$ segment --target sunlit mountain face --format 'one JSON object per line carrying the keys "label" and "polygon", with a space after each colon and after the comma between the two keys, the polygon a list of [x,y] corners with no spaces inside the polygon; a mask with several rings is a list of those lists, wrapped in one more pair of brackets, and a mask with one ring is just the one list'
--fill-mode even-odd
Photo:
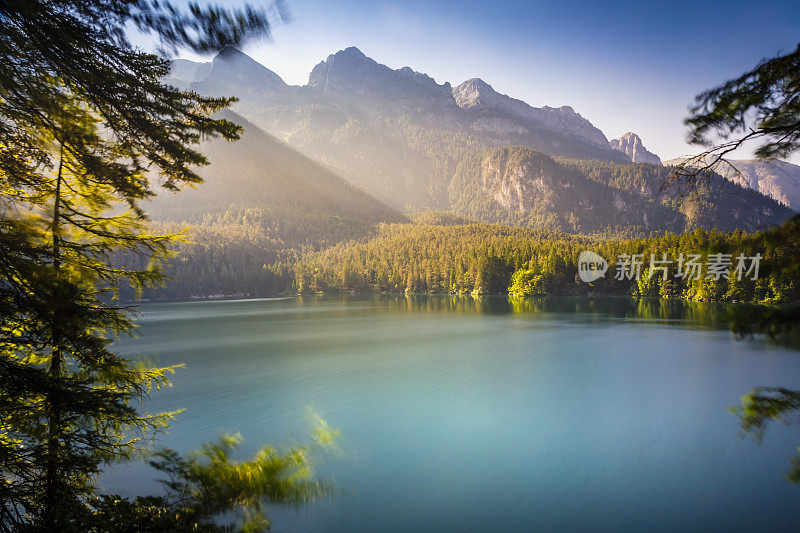
{"label": "sunlit mountain face", "polygon": [[[753,230],[786,220],[788,209],[756,194],[739,203],[731,192],[741,188],[721,180],[701,198],[660,197],[660,185],[669,172],[633,132],[609,142],[603,133],[571,108],[536,107],[497,92],[486,82],[475,77],[454,87],[406,67],[395,70],[381,64],[352,47],[332,54],[314,67],[305,86],[286,85],[279,76],[235,48],[227,48],[206,64],[176,60],[168,82],[213,96],[234,95],[240,99],[232,107],[254,125],[329,168],[360,189],[400,211],[447,210],[481,221],[512,223],[572,232],[595,232],[622,225],[646,231],[681,231],[697,227]],[[543,168],[530,164],[531,157],[505,158],[499,173],[487,170],[495,158],[490,150],[502,146],[521,146],[545,156],[569,159]],[[715,207],[708,212],[700,209],[705,203]],[[527,154],[517,148],[502,153]],[[631,167],[630,162],[650,164]],[[220,172],[220,161],[212,172]]]}
{"label": "sunlit mountain face", "polygon": [[369,58],[356,48],[348,48],[331,55],[311,71],[308,84],[301,86],[288,86],[273,72],[236,50],[227,49],[207,64],[178,62],[169,81],[211,95],[235,95],[241,99],[233,108],[261,128],[327,165],[380,199],[398,207],[414,209],[448,207],[448,184],[459,162],[479,149],[512,144],[527,146],[548,154],[626,162],[629,158],[611,149],[604,134],[570,108],[536,108],[496,92],[482,80],[470,80],[454,88],[448,82],[440,84],[430,77],[407,68],[393,70]]}

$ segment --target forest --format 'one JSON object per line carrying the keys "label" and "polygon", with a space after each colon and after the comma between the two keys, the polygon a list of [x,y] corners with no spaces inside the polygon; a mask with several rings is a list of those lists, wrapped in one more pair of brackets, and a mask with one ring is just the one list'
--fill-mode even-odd
{"label": "forest", "polygon": [[[169,282],[163,287],[145,288],[138,294],[127,286],[119,293],[124,300],[172,300],[206,298],[257,297],[292,294],[378,293],[481,294],[507,294],[517,297],[535,297],[581,295],[611,295],[703,301],[745,302],[775,305],[800,300],[800,284],[790,269],[783,269],[800,250],[785,243],[799,242],[796,221],[766,232],[723,232],[698,228],[683,234],[654,234],[630,238],[614,234],[579,235],[542,229],[480,223],[448,212],[423,212],[410,215],[411,223],[380,223],[371,234],[324,247],[282,240],[278,231],[265,229],[262,213],[255,209],[242,209],[207,218],[199,224],[158,223],[153,226],[161,232],[184,230],[184,242],[176,243],[174,255],[163,268]],[[680,275],[678,257],[699,254],[697,262],[706,265],[713,254],[730,254],[729,275],[716,278],[703,269],[694,280]],[[609,262],[607,275],[591,284],[578,280],[578,257],[583,250],[595,251]],[[621,254],[643,255],[638,279],[616,279]],[[736,259],[740,254],[748,258],[760,254],[758,278],[735,275]],[[666,274],[661,270],[650,275],[650,255],[660,262],[665,256],[669,261]]]}
{"label": "forest", "polygon": [[[639,297],[680,298],[698,301],[721,301],[778,304],[796,301],[800,296],[798,280],[783,271],[782,266],[797,257],[797,246],[777,246],[773,243],[778,235],[798,244],[798,227],[795,221],[780,228],[763,233],[723,232],[699,229],[683,234],[669,234],[632,239],[609,239],[490,224],[461,224],[441,225],[381,224],[378,235],[367,240],[342,243],[322,251],[305,253],[294,267],[295,289],[301,293],[379,292],[505,294],[520,297],[542,297],[554,295],[627,295]],[[673,261],[664,271],[650,277],[650,254],[657,258],[696,254],[706,261],[715,254],[761,256],[758,278],[733,275],[735,259],[727,276],[714,276],[705,271],[692,280],[679,276],[677,262]],[[593,250],[611,263],[607,275],[591,284],[578,281],[578,257],[583,250]],[[623,254],[642,254],[645,259],[638,279],[616,279],[617,259]]]}

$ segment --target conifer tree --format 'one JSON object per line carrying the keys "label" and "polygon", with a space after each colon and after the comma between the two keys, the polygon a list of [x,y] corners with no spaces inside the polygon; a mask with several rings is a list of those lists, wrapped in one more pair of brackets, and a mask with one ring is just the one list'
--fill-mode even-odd
{"label": "conifer tree", "polygon": [[[147,450],[152,437],[169,423],[174,413],[145,413],[139,408],[152,391],[165,384],[172,368],[154,368],[122,358],[111,346],[116,337],[134,331],[133,315],[113,297],[120,286],[148,287],[162,280],[159,267],[176,235],[149,233],[141,202],[153,196],[158,185],[170,190],[201,183],[195,168],[208,162],[195,146],[201,138],[212,135],[235,141],[241,128],[212,114],[231,103],[230,98],[207,98],[171,87],[160,81],[170,70],[167,59],[135,48],[125,38],[126,25],[157,35],[164,48],[187,46],[199,52],[211,51],[269,33],[270,15],[247,8],[239,12],[193,6],[184,14],[166,2],[125,0],[39,2],[32,0],[0,3],[0,367],[0,530],[37,529],[55,531],[120,529],[125,519],[138,516],[141,529],[215,528],[214,514],[234,509],[260,509],[260,499],[289,500],[312,494],[306,447],[283,454],[265,448],[250,464],[235,464],[225,459],[235,440],[208,449],[209,464],[167,453],[155,466],[173,476],[172,486],[185,488],[180,502],[159,498],[131,501],[120,521],[120,498],[100,498],[95,481],[105,465]],[[252,525],[265,525],[255,511]],[[211,467],[218,477],[203,474]]]}

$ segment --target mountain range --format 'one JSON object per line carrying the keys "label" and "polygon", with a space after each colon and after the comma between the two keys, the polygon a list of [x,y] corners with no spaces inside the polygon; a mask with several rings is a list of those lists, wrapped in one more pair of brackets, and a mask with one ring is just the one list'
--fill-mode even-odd
{"label": "mountain range", "polygon": [[[755,230],[782,222],[792,214],[785,206],[729,180],[717,179],[694,199],[661,193],[660,187],[669,172],[633,132],[612,141],[571,107],[537,107],[500,93],[483,80],[474,77],[454,87],[407,67],[392,70],[351,47],[332,54],[314,67],[305,86],[287,85],[278,75],[235,48],[227,48],[206,64],[177,59],[166,82],[210,96],[237,96],[230,118],[246,126],[245,139],[230,145],[222,143],[208,145],[212,166],[204,171],[211,177],[195,196],[160,212],[193,214],[195,218],[219,205],[263,203],[277,222],[291,205],[295,212],[322,213],[352,230],[362,210],[365,223],[399,220],[403,212],[446,211],[478,221],[498,222],[585,233],[614,231],[684,231],[697,227]],[[358,231],[343,230],[335,234],[357,236]],[[294,162],[282,167],[275,159]],[[328,238],[321,234],[314,239],[321,242]],[[348,194],[358,201],[347,203]]]}
{"label": "mountain range", "polygon": [[167,82],[212,96],[235,95],[240,99],[232,108],[263,130],[283,140],[303,153],[319,161],[376,197],[398,208],[410,210],[448,208],[448,183],[460,160],[480,149],[511,144],[525,145],[548,154],[626,162],[626,156],[612,149],[602,132],[570,108],[537,108],[494,91],[490,85],[478,79],[469,80],[454,88],[448,83],[439,84],[432,78],[407,67],[394,70],[369,58],[352,46],[333,54],[315,66],[305,86],[289,86],[276,74],[234,48],[225,49],[209,63],[178,62]]}

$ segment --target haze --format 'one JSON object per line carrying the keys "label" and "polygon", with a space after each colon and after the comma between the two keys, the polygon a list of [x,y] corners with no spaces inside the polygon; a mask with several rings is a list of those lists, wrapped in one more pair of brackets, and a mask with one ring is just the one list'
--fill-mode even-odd
{"label": "haze", "polygon": [[[603,131],[610,140],[630,130],[639,134],[648,148],[665,160],[697,151],[686,143],[682,121],[695,95],[754,66],[762,58],[793,49],[800,34],[800,3],[785,1],[760,2],[671,2],[660,5],[638,2],[534,2],[423,2],[415,0],[402,2],[358,0],[344,4],[312,0],[294,0],[287,3],[294,20],[275,28],[273,41],[250,44],[244,51],[292,84],[305,84],[312,67],[330,54],[351,45],[392,68],[409,67],[455,85],[471,77],[481,77],[499,91],[537,106],[571,106]],[[750,147],[734,156],[751,157]],[[201,59],[184,53],[181,57]]]}

